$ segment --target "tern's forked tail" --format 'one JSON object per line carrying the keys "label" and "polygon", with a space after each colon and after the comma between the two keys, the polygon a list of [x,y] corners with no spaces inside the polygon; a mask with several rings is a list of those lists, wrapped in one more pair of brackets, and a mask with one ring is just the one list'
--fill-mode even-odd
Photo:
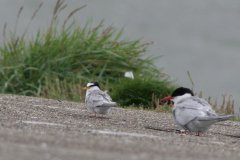
{"label": "tern's forked tail", "polygon": [[233,115],[218,115],[216,116],[199,116],[198,119],[200,121],[225,121],[230,119],[235,116]]}

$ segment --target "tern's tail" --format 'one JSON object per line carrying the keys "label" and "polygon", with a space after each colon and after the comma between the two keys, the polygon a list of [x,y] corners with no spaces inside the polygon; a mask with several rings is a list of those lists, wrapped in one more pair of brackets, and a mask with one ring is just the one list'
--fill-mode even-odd
{"label": "tern's tail", "polygon": [[116,102],[107,102],[105,103],[104,103],[101,105],[97,107],[113,107],[118,105],[118,103]]}
{"label": "tern's tail", "polygon": [[217,121],[218,120],[219,121],[223,121],[231,119],[231,118],[235,116],[233,115],[218,115]]}
{"label": "tern's tail", "polygon": [[225,121],[230,119],[235,116],[233,115],[219,115],[215,116],[206,116],[198,117],[198,120],[201,121]]}

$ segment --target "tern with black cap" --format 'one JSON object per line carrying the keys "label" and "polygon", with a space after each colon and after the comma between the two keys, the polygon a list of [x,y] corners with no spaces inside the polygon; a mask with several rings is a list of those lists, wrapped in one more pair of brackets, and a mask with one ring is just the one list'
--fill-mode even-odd
{"label": "tern with black cap", "polygon": [[94,117],[96,117],[96,114],[102,114],[102,118],[103,116],[103,114],[107,114],[112,109],[110,108],[119,104],[116,102],[112,102],[112,100],[110,96],[108,95],[106,91],[101,91],[100,88],[99,83],[96,81],[90,81],[85,88],[82,89],[86,90],[85,103],[87,109],[93,113],[95,113]]}
{"label": "tern with black cap", "polygon": [[194,96],[193,92],[189,89],[187,88],[181,87],[179,88],[178,88],[173,92],[171,96],[166,97],[160,100],[161,101],[171,100],[174,102],[173,111],[173,116],[175,120],[175,121],[179,126],[185,130],[185,134],[188,131],[197,133],[196,136],[200,136],[199,132],[200,133],[203,133],[207,131],[207,130],[211,128],[212,124],[216,123],[216,122],[228,120],[235,115],[220,115],[215,112],[212,108],[207,101],[198,97]]}

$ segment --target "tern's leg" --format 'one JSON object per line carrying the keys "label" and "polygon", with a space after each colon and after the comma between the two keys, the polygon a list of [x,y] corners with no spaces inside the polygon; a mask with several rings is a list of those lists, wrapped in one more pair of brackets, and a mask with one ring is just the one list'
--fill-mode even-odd
{"label": "tern's leg", "polygon": [[184,133],[181,132],[181,135],[187,135],[187,131],[186,129]]}
{"label": "tern's leg", "polygon": [[96,117],[96,112],[94,116],[89,116],[92,117]]}
{"label": "tern's leg", "polygon": [[102,119],[103,117],[103,113],[101,117]]}
{"label": "tern's leg", "polygon": [[199,131],[196,135],[197,136],[201,137],[200,136]]}

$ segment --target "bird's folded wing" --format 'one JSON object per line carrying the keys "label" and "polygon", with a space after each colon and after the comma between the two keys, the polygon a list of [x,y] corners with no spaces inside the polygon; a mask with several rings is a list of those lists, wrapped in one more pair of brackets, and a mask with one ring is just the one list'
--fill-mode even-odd
{"label": "bird's folded wing", "polygon": [[[102,98],[107,101],[112,101],[111,97],[107,94],[108,93],[100,90],[98,90],[92,93],[96,96],[101,96],[101,98]],[[98,97],[98,98],[99,98],[100,97]]]}
{"label": "bird's folded wing", "polygon": [[184,125],[185,125],[191,121],[196,118],[197,114],[197,110],[191,109],[187,108],[189,109],[183,108],[176,108],[173,112],[173,114],[175,118],[175,119],[179,124]]}
{"label": "bird's folded wing", "polygon": [[108,101],[112,101],[111,97],[110,97],[105,90],[103,93],[103,90],[101,94],[104,98],[105,99]]}
{"label": "bird's folded wing", "polygon": [[[107,104],[109,102],[111,102],[111,98],[107,93],[100,90],[99,90],[92,92],[88,97],[87,101],[90,105],[90,106],[94,107],[101,106],[105,103],[106,104],[103,106],[107,106]],[[111,104],[108,104],[109,105],[114,105],[110,103]]]}
{"label": "bird's folded wing", "polygon": [[101,105],[97,107],[113,107],[119,104],[115,102],[105,102]]}
{"label": "bird's folded wing", "polygon": [[216,116],[199,116],[198,115],[197,120],[202,121],[223,121],[229,119],[235,115],[218,115]]}
{"label": "bird's folded wing", "polygon": [[184,99],[178,103],[178,106],[187,108],[191,109],[206,110],[211,110],[212,108],[210,104],[209,106],[209,103],[203,99],[199,98],[200,97],[196,97],[192,96],[194,97],[190,97],[186,100]]}

